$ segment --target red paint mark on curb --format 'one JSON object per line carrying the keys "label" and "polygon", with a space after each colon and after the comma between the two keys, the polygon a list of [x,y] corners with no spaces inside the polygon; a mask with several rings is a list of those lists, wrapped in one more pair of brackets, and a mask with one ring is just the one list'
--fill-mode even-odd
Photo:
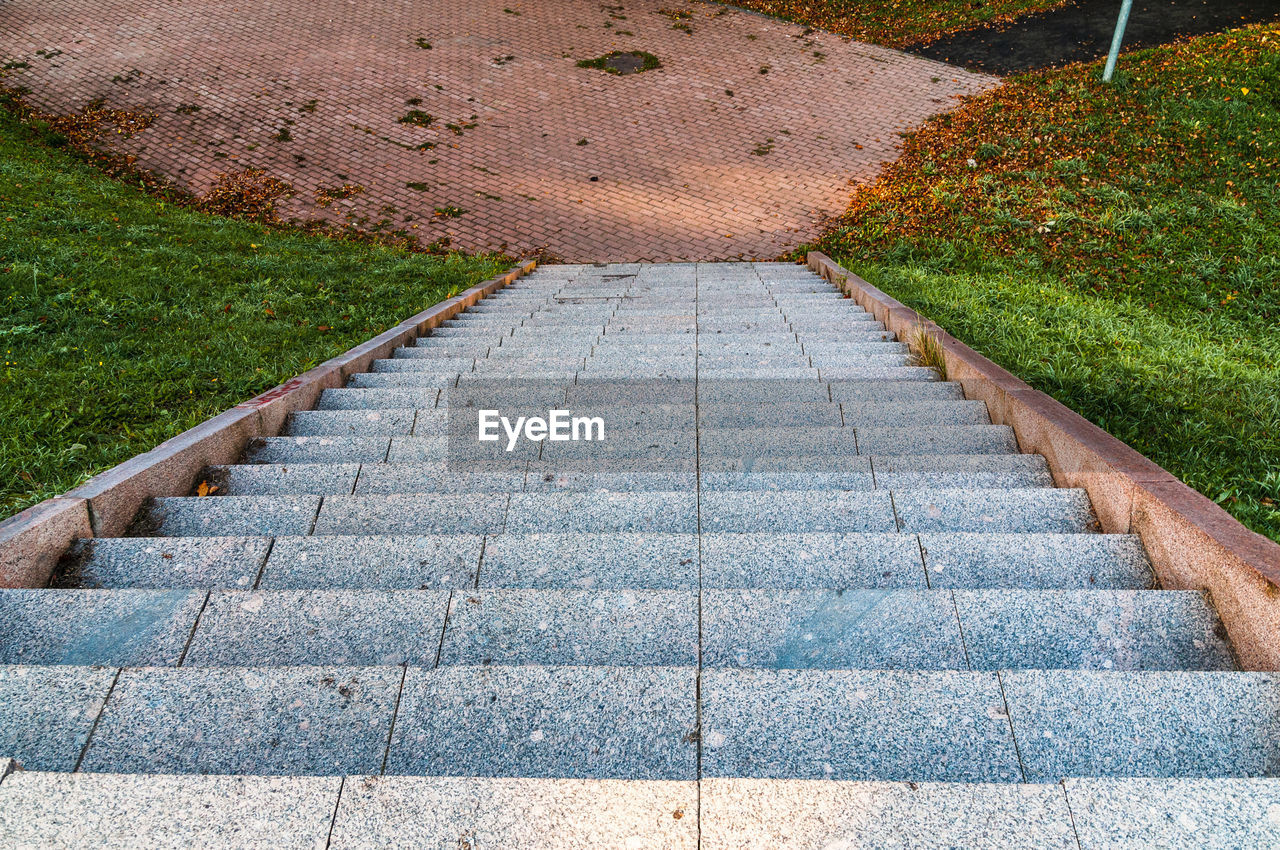
{"label": "red paint mark on curb", "polygon": [[235,409],[254,409],[259,408],[286,395],[307,383],[299,376],[292,379],[270,390],[236,406]]}

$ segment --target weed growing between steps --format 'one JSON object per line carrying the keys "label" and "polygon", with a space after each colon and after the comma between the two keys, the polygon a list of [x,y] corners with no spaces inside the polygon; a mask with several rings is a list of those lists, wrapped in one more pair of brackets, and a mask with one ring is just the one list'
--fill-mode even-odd
{"label": "weed growing between steps", "polygon": [[879,182],[855,195],[848,215],[816,246],[1000,363],[1105,428],[1221,504],[1247,525],[1280,541],[1280,124],[1280,27],[1271,23],[1125,56],[1118,86],[1099,83],[1097,63],[1018,77],[953,114],[939,117],[908,139],[903,157],[887,168]]}
{"label": "weed growing between steps", "polygon": [[300,234],[179,208],[108,178],[70,153],[45,147],[36,132],[0,110],[0,426],[0,517],[47,498],[339,353],[440,300],[506,268],[504,258],[433,255]]}

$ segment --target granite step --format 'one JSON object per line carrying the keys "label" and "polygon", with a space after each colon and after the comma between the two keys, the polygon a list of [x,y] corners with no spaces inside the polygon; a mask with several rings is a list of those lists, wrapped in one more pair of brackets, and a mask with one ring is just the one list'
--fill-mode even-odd
{"label": "granite step", "polygon": [[324,666],[255,668],[219,667],[188,668],[0,667],[0,746],[30,770],[68,771],[77,766],[86,773],[131,773],[323,776],[387,774],[693,780],[697,777],[696,669],[692,667],[644,667],[448,666],[437,668]]}
{"label": "granite step", "polygon": [[232,495],[219,497],[167,497],[151,499],[143,506],[127,534],[134,537],[218,537],[241,536],[307,535],[312,532],[323,497],[315,495],[246,496]]}
{"label": "granite step", "polygon": [[331,388],[323,390],[316,406],[316,410],[366,410],[389,409],[427,409],[435,407],[445,383],[432,381],[421,384],[400,383],[386,387],[364,387],[357,384],[351,388]]}
{"label": "granite step", "polygon": [[363,465],[356,463],[250,464],[207,466],[197,479],[190,495],[239,496],[352,494]]}
{"label": "granite step", "polygon": [[1280,677],[1269,673],[1036,671],[977,672],[708,669],[701,678],[703,776],[843,780],[1053,783],[1067,777],[1269,777],[1277,774],[1280,722],[1272,708],[1280,695]]}
{"label": "granite step", "polygon": [[919,488],[965,488],[974,489],[1052,487],[1054,483],[1044,456],[1024,454],[986,454],[982,455],[907,455],[891,456],[871,455],[869,459],[877,488],[896,490]]}
{"label": "granite step", "polygon": [[1069,777],[1242,778],[1276,776],[1280,723],[1272,709],[1280,693],[1280,677],[1270,673],[1200,672],[781,670],[714,668],[701,672],[700,723],[695,667],[468,666],[448,665],[434,670],[416,667],[100,668],[77,666],[0,666],[0,744],[28,769],[96,772],[342,775],[388,774],[691,780],[697,776],[700,748],[702,777],[946,782],[1053,783]]}
{"label": "granite step", "polygon": [[838,591],[708,590],[702,596],[702,663],[705,667],[753,667],[775,669],[927,669],[950,670],[1081,669],[1104,670],[1233,670],[1237,668],[1221,622],[1205,595],[1192,591],[866,590]]}
{"label": "granite step", "polygon": [[290,415],[280,436],[322,436],[339,435],[372,436],[408,435],[413,433],[416,414],[414,409],[399,408],[364,411],[317,410],[296,411]]}
{"label": "granite step", "polygon": [[0,637],[0,665],[177,666],[182,660],[208,594],[202,590],[138,590],[0,589],[0,621],[5,625]]}
{"label": "granite step", "polygon": [[776,532],[888,532],[897,531],[920,532],[969,531],[1017,533],[1038,532],[1083,533],[1097,528],[1087,495],[1083,490],[1028,488],[995,490],[942,490],[924,489],[868,492],[820,490],[733,492],[706,492],[700,498],[701,529],[705,532],[771,531]]}
{"label": "granite step", "polygon": [[1210,848],[1274,847],[1280,844],[1280,824],[1267,814],[1280,804],[1280,779],[1067,779],[1060,785],[830,781],[728,778],[703,780],[699,787],[699,846],[705,850],[764,850],[768,848],[873,847],[998,847],[1010,850],[1099,850],[1116,847]]}
{"label": "granite step", "polygon": [[112,848],[166,848],[199,847],[242,848],[269,846],[281,850],[309,850],[327,845],[343,777],[272,777],[61,773],[19,769],[0,781],[0,845],[9,847]]}
{"label": "granite step", "polygon": [[137,538],[93,538],[77,540],[57,564],[50,585],[57,588],[128,588],[147,589],[252,588],[272,550],[272,538],[264,536],[227,536],[223,537]]}

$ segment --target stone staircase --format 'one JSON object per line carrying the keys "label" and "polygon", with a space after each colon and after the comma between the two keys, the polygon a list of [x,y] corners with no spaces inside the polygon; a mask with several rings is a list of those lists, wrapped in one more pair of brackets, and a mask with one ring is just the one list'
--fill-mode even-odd
{"label": "stone staircase", "polygon": [[[0,783],[0,844],[364,846],[513,847],[1274,846],[1280,839],[1280,686],[1274,674],[1240,672],[1212,602],[1202,593],[1160,590],[1137,537],[1100,534],[1084,490],[1057,489],[1042,457],[1020,454],[1014,433],[913,357],[876,321],[804,268],[784,264],[545,266],[293,415],[283,435],[253,443],[241,464],[207,469],[190,497],[155,499],[126,538],[82,540],[64,558],[49,590],[0,590],[0,705],[0,751],[22,765]],[[486,404],[527,414],[559,407],[604,418],[606,441],[474,444],[475,411]]]}

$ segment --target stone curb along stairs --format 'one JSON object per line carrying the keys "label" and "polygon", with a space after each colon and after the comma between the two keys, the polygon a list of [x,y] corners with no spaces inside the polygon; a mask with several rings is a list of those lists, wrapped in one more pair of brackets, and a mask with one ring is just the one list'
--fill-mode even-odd
{"label": "stone curb along stairs", "polygon": [[369,363],[426,332],[533,270],[537,265],[530,260],[435,305],[342,354],[99,475],[62,496],[47,500],[0,522],[0,587],[37,587],[45,584],[56,560],[76,538],[119,536],[132,521],[145,498],[186,493],[194,476],[208,464],[234,462],[251,438],[278,434],[290,412],[312,407],[324,388],[341,386],[349,375],[367,369]]}
{"label": "stone curb along stairs", "polygon": [[[816,271],[779,263],[560,265],[488,283],[357,350],[190,433],[7,525],[6,584],[0,595],[0,757],[0,846],[172,846],[612,848],[1276,846],[1280,841],[1280,691],[1265,607],[1236,584],[1270,580],[1269,549],[1176,501],[1151,501],[1160,477],[941,333],[949,380],[920,364],[903,340],[920,320],[821,256],[809,258]],[[450,462],[449,415],[497,382],[510,382],[512,406],[603,414],[639,435],[595,444],[532,442],[502,464]],[[1195,559],[1168,559],[1166,533],[1216,555],[1197,577]]]}
{"label": "stone curb along stairs", "polygon": [[807,266],[844,292],[891,331],[908,336],[918,329],[940,342],[949,379],[960,384],[967,398],[985,401],[993,421],[1012,427],[1024,452],[1044,455],[1058,485],[1086,489],[1105,532],[1139,534],[1163,587],[1210,591],[1246,669],[1280,670],[1280,545],[1242,526],[1222,508],[1116,438],[1048,396],[1036,390],[959,341],[933,323],[846,270],[818,251],[809,253]]}

